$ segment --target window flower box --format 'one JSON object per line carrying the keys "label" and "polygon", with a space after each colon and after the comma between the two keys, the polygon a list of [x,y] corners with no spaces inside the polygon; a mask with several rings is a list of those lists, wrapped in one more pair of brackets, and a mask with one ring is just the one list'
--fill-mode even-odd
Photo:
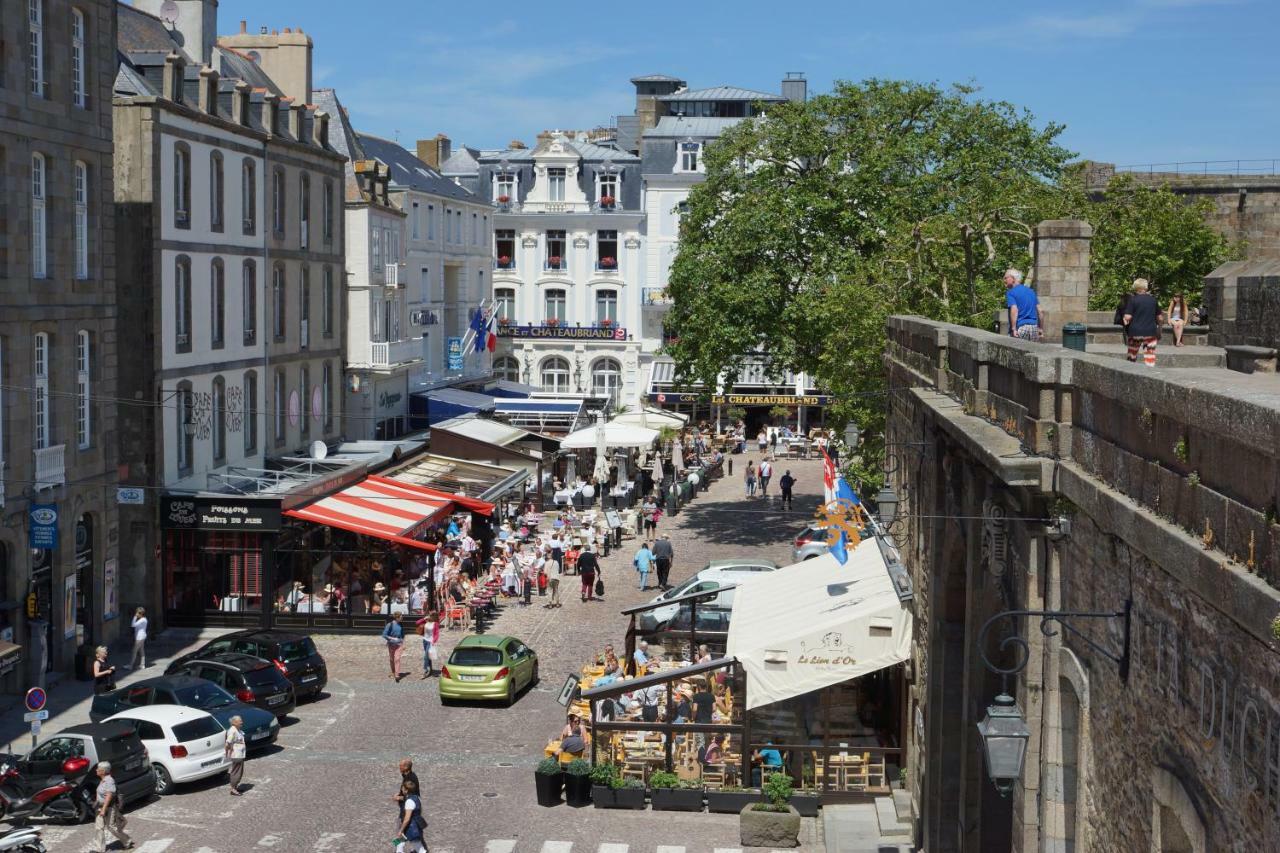
{"label": "window flower box", "polygon": [[604,328],[610,328],[613,326],[614,322],[611,318],[604,318],[599,321],[599,325]]}
{"label": "window flower box", "polygon": [[615,207],[616,203],[616,197],[609,195],[605,195],[600,198],[600,205],[602,208],[611,209]]}
{"label": "window flower box", "polygon": [[599,267],[604,270],[616,270],[617,266],[617,260],[613,257],[604,257],[599,260]]}
{"label": "window flower box", "polygon": [[496,200],[498,204],[504,205],[508,205],[511,201],[511,196],[504,194],[497,196]]}
{"label": "window flower box", "polygon": [[557,255],[547,257],[547,268],[551,270],[558,270],[562,269],[562,258]]}
{"label": "window flower box", "polygon": [[509,269],[513,267],[511,257],[507,255],[502,255],[497,258],[499,269]]}
{"label": "window flower box", "polygon": [[556,327],[560,325],[560,320],[556,317],[549,317],[544,321],[544,325],[551,327]]}
{"label": "window flower box", "polygon": [[504,316],[498,318],[498,325],[504,328],[509,327],[512,323],[511,318]]}

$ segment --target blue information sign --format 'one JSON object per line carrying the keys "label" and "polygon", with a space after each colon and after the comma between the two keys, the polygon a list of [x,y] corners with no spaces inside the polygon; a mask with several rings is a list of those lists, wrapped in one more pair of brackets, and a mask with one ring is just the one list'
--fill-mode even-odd
{"label": "blue information sign", "polygon": [[463,337],[447,337],[447,370],[464,370]]}
{"label": "blue information sign", "polygon": [[56,504],[32,504],[29,513],[29,529],[30,547],[34,549],[52,549],[57,547],[58,541],[58,510]]}

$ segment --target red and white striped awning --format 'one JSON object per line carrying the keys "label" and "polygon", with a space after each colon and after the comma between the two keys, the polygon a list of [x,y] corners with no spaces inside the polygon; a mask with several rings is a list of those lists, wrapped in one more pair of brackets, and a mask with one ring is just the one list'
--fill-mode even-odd
{"label": "red and white striped awning", "polygon": [[443,519],[455,509],[455,502],[449,496],[411,485],[377,477],[368,477],[363,481],[298,509],[286,510],[285,515],[380,538],[424,550],[434,550],[434,545],[411,538],[409,534],[423,523],[438,518]]}

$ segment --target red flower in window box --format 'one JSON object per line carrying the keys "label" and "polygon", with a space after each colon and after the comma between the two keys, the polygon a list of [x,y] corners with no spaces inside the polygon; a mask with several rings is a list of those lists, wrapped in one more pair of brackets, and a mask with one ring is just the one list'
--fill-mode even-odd
{"label": "red flower in window box", "polygon": [[560,256],[549,256],[547,260],[548,268],[557,270],[561,269],[562,259]]}
{"label": "red flower in window box", "polygon": [[505,316],[503,316],[498,318],[498,325],[501,327],[507,327],[511,325],[511,319]]}
{"label": "red flower in window box", "polygon": [[604,318],[600,320],[600,326],[606,328],[610,328],[613,324],[613,320],[609,318]]}
{"label": "red flower in window box", "polygon": [[549,327],[557,327],[560,322],[559,318],[555,317],[550,317],[545,320],[545,325]]}
{"label": "red flower in window box", "polygon": [[616,201],[616,197],[609,195],[605,195],[600,198],[601,207],[610,208],[615,207]]}
{"label": "red flower in window box", "polygon": [[498,264],[500,268],[510,268],[511,264],[511,260],[510,256],[503,255],[498,257]]}
{"label": "red flower in window box", "polygon": [[510,203],[511,199],[509,195],[504,194],[497,196],[497,202],[504,205]]}
{"label": "red flower in window box", "polygon": [[599,265],[601,269],[612,270],[617,268],[617,260],[613,257],[604,257],[600,259]]}

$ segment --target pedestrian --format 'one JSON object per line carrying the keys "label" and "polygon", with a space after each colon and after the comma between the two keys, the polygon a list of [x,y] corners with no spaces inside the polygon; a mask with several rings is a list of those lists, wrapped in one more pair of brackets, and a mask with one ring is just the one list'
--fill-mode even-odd
{"label": "pedestrian", "polygon": [[796,481],[788,468],[778,483],[781,491],[782,507],[787,510],[792,509],[792,491]]}
{"label": "pedestrian", "polygon": [[418,632],[423,637],[423,679],[427,678],[434,674],[434,668],[432,659],[434,650],[439,641],[439,633],[440,627],[438,613],[434,610],[429,610],[416,624]]}
{"label": "pedestrian", "polygon": [[633,564],[640,576],[639,585],[639,589],[643,591],[647,589],[647,578],[654,562],[654,555],[648,542],[643,542],[633,558]]}
{"label": "pedestrian", "polygon": [[653,544],[652,552],[655,558],[658,582],[659,587],[664,590],[669,587],[668,580],[670,571],[673,563],[674,553],[669,534],[665,534]]}
{"label": "pedestrian", "polygon": [[1043,340],[1044,317],[1035,290],[1022,283],[1023,273],[1014,267],[1005,272],[1004,281],[1006,289],[1006,305],[1009,310],[1009,326],[1010,336],[1036,342]]}
{"label": "pedestrian", "polygon": [[768,437],[767,432],[763,427],[758,434],[757,439],[758,449],[763,459],[764,455],[768,446]]}
{"label": "pedestrian", "polygon": [[1189,316],[1184,295],[1180,292],[1174,296],[1169,305],[1167,313],[1168,320],[1172,328],[1175,347],[1182,347],[1183,330]]}
{"label": "pedestrian", "polygon": [[126,671],[133,669],[135,662],[140,661],[139,668],[146,668],[145,643],[148,637],[148,621],[145,614],[145,608],[140,606],[136,610],[130,625],[134,632],[134,644],[129,665],[125,666]]}
{"label": "pedestrian", "polygon": [[557,608],[561,606],[560,597],[560,582],[563,571],[561,562],[556,556],[556,552],[552,550],[552,555],[545,563],[543,569],[547,578],[547,584],[550,591],[550,601],[543,606],[546,608]]}
{"label": "pedestrian", "polygon": [[1149,282],[1143,278],[1137,278],[1133,284],[1133,292],[1128,301],[1124,318],[1124,324],[1127,328],[1128,342],[1127,360],[1131,362],[1136,361],[1139,350],[1142,351],[1145,366],[1154,368],[1156,361],[1156,348],[1159,340],[1160,328],[1164,321],[1164,315],[1156,299],[1149,292]]}
{"label": "pedestrian", "polygon": [[243,720],[239,715],[235,715],[230,718],[224,746],[224,752],[230,763],[228,770],[228,775],[230,794],[234,796],[242,796],[240,786],[242,781],[244,764],[246,755],[246,743],[243,731]]}
{"label": "pedestrian", "polygon": [[95,651],[95,657],[93,665],[94,689],[95,694],[107,693],[116,689],[114,675],[115,667],[106,665],[108,650],[106,646],[98,646]]}
{"label": "pedestrian", "polygon": [[135,845],[125,830],[126,821],[123,816],[116,783],[112,775],[112,765],[106,761],[102,761],[97,764],[96,771],[99,781],[95,796],[96,809],[95,822],[97,850],[103,853],[107,850],[107,835],[109,831],[122,844],[124,849],[132,849]]}
{"label": "pedestrian", "polygon": [[777,459],[777,448],[779,436],[779,430],[775,430],[770,433],[770,459]]}
{"label": "pedestrian", "polygon": [[594,547],[590,544],[586,544],[577,562],[581,583],[581,600],[585,602],[591,600],[594,594],[594,584],[599,565],[598,560],[594,552]]}
{"label": "pedestrian", "polygon": [[396,612],[385,626],[381,636],[388,648],[390,668],[390,676],[398,683],[401,677],[400,670],[400,662],[403,651],[404,633],[401,623],[401,614]]}
{"label": "pedestrian", "polygon": [[416,779],[405,779],[401,786],[398,832],[395,849],[396,853],[419,853],[426,850],[424,843],[424,832],[427,825],[419,793],[419,786]]}
{"label": "pedestrian", "polygon": [[746,496],[751,497],[755,495],[756,477],[756,471],[753,462],[748,461],[744,474],[744,479],[746,486]]}
{"label": "pedestrian", "polygon": [[767,497],[767,488],[773,473],[773,467],[771,462],[767,459],[762,461],[759,470],[759,478],[761,497]]}
{"label": "pedestrian", "polygon": [[656,530],[656,521],[655,512],[657,508],[657,504],[652,495],[647,496],[642,504],[640,514],[643,521],[643,532],[645,536],[651,536]]}
{"label": "pedestrian", "polygon": [[419,779],[413,769],[413,763],[411,758],[405,757],[399,762],[398,767],[401,777],[401,785],[397,788],[397,792],[391,799],[393,803],[402,804],[404,800],[404,791],[403,786],[406,781],[411,781],[420,789]]}

